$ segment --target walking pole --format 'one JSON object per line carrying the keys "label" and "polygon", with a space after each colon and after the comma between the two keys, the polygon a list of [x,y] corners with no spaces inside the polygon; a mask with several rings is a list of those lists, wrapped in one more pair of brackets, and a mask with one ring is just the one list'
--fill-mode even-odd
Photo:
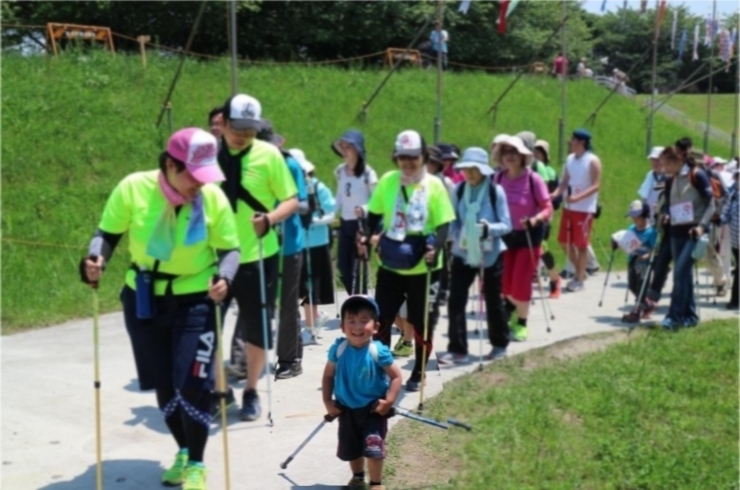
{"label": "walking pole", "polygon": [[[94,358],[94,379],[96,440],[96,486],[97,490],[102,490],[103,486],[102,479],[102,452],[101,419],[100,388],[101,387],[99,365],[99,300],[98,293],[99,281],[89,283],[92,289],[93,319],[93,336]],[[98,256],[91,256],[90,260],[94,262],[98,260]]]}
{"label": "walking pole", "polygon": [[288,466],[294,459],[305,447],[323,428],[327,423],[330,423],[337,417],[332,415],[326,414],[321,422],[310,434],[298,447],[285,461],[280,464],[280,469],[287,469]]}
{"label": "walking pole", "polygon": [[268,401],[268,420],[270,426],[274,426],[272,415],[272,383],[270,373],[271,364],[270,355],[268,331],[268,310],[266,288],[266,283],[264,267],[263,245],[262,238],[258,237],[258,249],[259,257],[258,261],[259,271],[260,293],[263,325],[263,338],[265,354],[265,363],[264,370],[267,381]]}
{"label": "walking pole", "polygon": [[598,306],[601,307],[603,306],[603,301],[608,283],[609,278],[612,268],[616,249],[613,248],[610,257],[605,280],[600,300]]}
{"label": "walking pole", "polygon": [[[230,474],[229,459],[228,432],[226,402],[227,393],[225,384],[226,374],[223,365],[222,322],[222,304],[219,302],[215,304],[217,351],[216,349],[217,368],[220,372],[220,376],[217,377],[217,386],[220,406],[223,444],[224,458],[225,482],[226,490],[230,490]],[[213,279],[213,284],[216,284],[221,278],[216,274]]]}
{"label": "walking pole", "polygon": [[431,278],[431,266],[427,265],[425,293],[424,321],[423,334],[422,365],[420,395],[420,399],[418,407],[418,411],[421,413],[423,411],[424,393],[426,370],[426,366],[428,355],[427,351],[428,347],[429,317],[429,301]]}
{"label": "walking pole", "polygon": [[[639,314],[640,306],[644,300],[645,291],[651,275],[653,270],[654,260],[656,253],[657,245],[651,251],[649,260],[645,275],[642,282],[640,290],[636,299],[635,305],[631,313]],[[628,332],[629,334],[635,327],[629,327]],[[623,322],[628,315],[623,315],[622,320]],[[639,325],[639,317],[637,323]]]}
{"label": "walking pole", "polygon": [[[480,255],[480,260],[478,282],[479,280],[479,312],[482,312],[482,308],[484,292],[484,285],[483,281],[484,271],[484,266],[483,255],[484,257],[483,242],[484,238],[479,239]],[[483,371],[483,345],[482,322],[482,315],[479,314],[476,320],[476,330],[478,334],[479,342],[479,371]]]}
{"label": "walking pole", "polygon": [[[278,273],[276,289],[275,308],[275,312],[273,313],[275,330],[277,332],[279,328],[281,305],[282,298],[283,276],[284,257],[283,252],[282,245],[284,237],[284,222],[282,222],[278,228],[277,226],[278,234],[279,247],[278,254]],[[275,344],[275,349],[277,353],[277,346],[279,339],[279,335],[276,335]]]}
{"label": "walking pole", "polygon": [[629,284],[626,289],[625,296],[624,304],[627,305],[627,304],[629,300],[629,291],[630,293]]}
{"label": "walking pole", "polygon": [[[312,343],[317,343],[318,335],[316,329],[313,305],[313,280],[311,262],[311,257],[310,248],[305,248],[304,250],[306,254],[307,260],[308,291],[309,305],[309,316],[311,320],[311,326],[310,330]],[[308,231],[304,230],[306,244],[308,244]]]}
{"label": "walking pole", "polygon": [[[550,323],[549,322],[550,318],[549,318],[545,304],[547,297],[545,296],[540,275],[536,274],[539,289],[541,297],[541,301],[544,317],[545,315],[546,329],[547,333],[551,333]],[[526,220],[524,227],[531,259],[533,265],[536,269],[537,263],[535,259],[534,254],[531,237],[529,231],[530,227],[528,218],[525,218]],[[532,279],[527,279],[530,281]]]}
{"label": "walking pole", "polygon": [[[332,284],[334,292],[336,318],[340,317],[339,311],[338,296],[338,290],[335,279],[334,270],[337,261],[333,260],[331,265],[332,271]],[[338,257],[338,239],[336,229],[332,230],[332,237],[336,238],[335,242],[337,243],[337,250],[336,254]]]}

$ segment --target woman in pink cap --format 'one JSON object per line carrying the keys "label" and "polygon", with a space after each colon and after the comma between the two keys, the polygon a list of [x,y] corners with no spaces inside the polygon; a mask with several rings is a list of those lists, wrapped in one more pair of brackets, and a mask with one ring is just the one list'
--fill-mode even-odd
{"label": "woman in pink cap", "polygon": [[159,169],[130,174],[117,185],[108,199],[96,232],[89,246],[89,254],[79,264],[82,281],[96,288],[104,269],[124,233],[128,233],[131,262],[120,297],[123,304],[124,321],[131,341],[141,390],[155,390],[158,404],[178,448],[174,464],[161,476],[164,485],[183,485],[183,490],[205,490],[205,471],[203,456],[209,432],[216,346],[215,304],[226,297],[239,263],[239,244],[234,215],[222,190],[214,183],[225,179],[216,159],[218,142],[211,134],[195,127],[176,131],[159,157]]}

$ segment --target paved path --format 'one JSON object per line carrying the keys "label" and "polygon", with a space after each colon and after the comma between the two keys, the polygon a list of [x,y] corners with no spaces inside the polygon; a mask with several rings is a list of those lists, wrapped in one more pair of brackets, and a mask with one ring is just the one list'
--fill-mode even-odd
{"label": "paved path", "polygon": [[[10,490],[74,490],[95,488],[95,442],[91,320],[80,320],[53,327],[0,338],[2,361],[2,488]],[[306,347],[303,376],[274,383],[274,428],[267,427],[265,419],[252,423],[240,422],[236,412],[230,413],[229,433],[232,489],[336,489],[349,479],[348,467],[335,458],[336,425],[323,430],[285,472],[278,466],[316,426],[324,413],[320,392],[321,375],[328,347],[340,333],[337,320],[331,320],[323,334],[322,345]],[[164,425],[153,394],[139,392],[130,345],[119,312],[101,316],[100,354],[101,358],[104,488],[121,490],[158,488],[163,464],[171,464],[176,448]],[[618,321],[624,311],[625,272],[618,277],[613,273],[603,308],[597,307],[604,274],[589,279],[583,292],[566,294],[551,303],[556,318],[548,335],[540,302],[534,305],[530,317],[530,340],[510,345],[510,356],[575,336],[623,328]],[[224,489],[222,444],[219,426],[215,424],[206,454],[210,489]],[[443,369],[437,376],[433,360],[426,394],[432,396],[442,391],[443,383],[474,369],[476,365]],[[727,297],[713,306],[702,297],[701,312],[703,319],[733,316],[723,308]],[[444,309],[435,337],[435,348],[440,354],[446,347],[447,314]],[[399,402],[402,407],[415,409],[419,394],[411,394]],[[229,311],[226,338],[230,338],[236,317]],[[411,360],[398,360],[406,378],[411,371]],[[478,345],[470,322],[471,353],[477,354]],[[666,308],[667,297],[655,316],[661,320]],[[266,410],[266,394],[262,391],[263,406]],[[325,309],[334,316],[334,305]]]}

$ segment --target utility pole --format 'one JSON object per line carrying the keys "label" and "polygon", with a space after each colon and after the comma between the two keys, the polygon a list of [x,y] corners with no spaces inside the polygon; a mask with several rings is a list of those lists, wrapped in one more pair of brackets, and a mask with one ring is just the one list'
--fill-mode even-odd
{"label": "utility pole", "polygon": [[231,30],[230,28],[231,58],[232,84],[232,96],[238,92],[237,71],[237,52],[236,19],[236,0],[230,0],[229,4],[230,6],[230,14]]}
{"label": "utility pole", "polygon": [[561,48],[563,60],[563,71],[561,89],[561,116],[559,124],[559,140],[558,159],[561,166],[564,162],[568,152],[565,149],[566,108],[567,86],[567,39],[566,35],[567,31],[566,27],[567,9],[567,2],[564,0],[562,2],[562,10],[563,22],[561,34]]}
{"label": "utility pole", "polygon": [[443,28],[442,24],[443,20],[443,0],[437,0],[437,86],[437,95],[436,116],[434,124],[434,141],[437,145],[441,139],[441,122],[442,100],[442,88],[443,66],[443,54],[442,49],[443,41],[442,36]]}
{"label": "utility pole", "polygon": [[712,64],[714,56],[714,23],[716,19],[716,0],[714,0],[713,3],[712,26],[710,50],[710,75],[707,96],[707,115],[705,131],[704,135],[703,148],[704,153],[707,154],[709,150],[709,136],[711,117],[711,99],[713,88],[713,77]]}

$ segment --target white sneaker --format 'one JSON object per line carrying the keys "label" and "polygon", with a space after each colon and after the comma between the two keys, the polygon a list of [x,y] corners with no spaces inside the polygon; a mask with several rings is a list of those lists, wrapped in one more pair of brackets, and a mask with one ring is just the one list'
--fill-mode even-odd
{"label": "white sneaker", "polygon": [[318,317],[315,320],[318,327],[318,328],[323,329],[328,321],[330,320],[330,316],[326,313],[323,311],[319,311]]}
{"label": "white sneaker", "polygon": [[571,292],[577,292],[583,290],[585,286],[583,282],[576,279],[573,279],[567,284],[566,289]]}

